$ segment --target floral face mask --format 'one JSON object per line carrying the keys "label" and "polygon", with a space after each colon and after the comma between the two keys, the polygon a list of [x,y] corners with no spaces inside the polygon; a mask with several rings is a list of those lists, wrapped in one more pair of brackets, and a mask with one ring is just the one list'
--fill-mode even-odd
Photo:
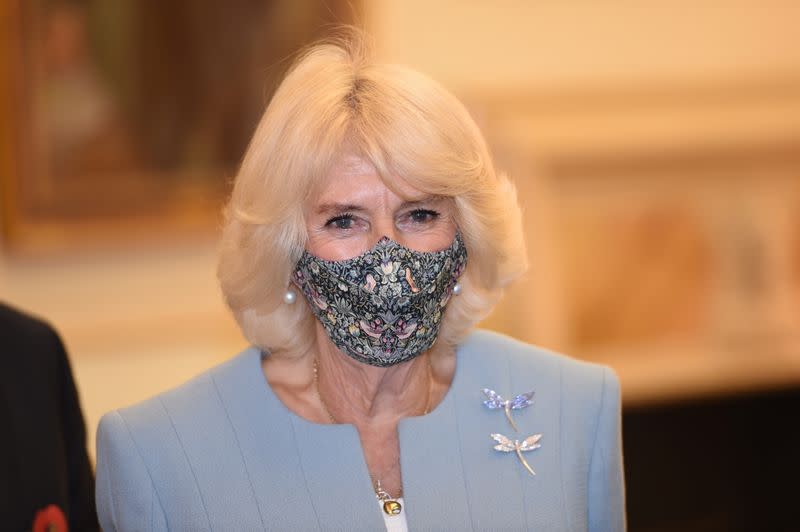
{"label": "floral face mask", "polygon": [[435,252],[418,252],[405,247],[385,236],[373,248],[354,258],[341,261],[327,261],[305,252],[294,270],[293,281],[302,291],[333,343],[352,358],[364,363],[381,367],[391,366],[413,358],[431,347],[435,342],[440,326],[443,311],[453,292],[453,287],[466,266],[467,254],[461,235],[457,233],[452,244],[446,249]]}

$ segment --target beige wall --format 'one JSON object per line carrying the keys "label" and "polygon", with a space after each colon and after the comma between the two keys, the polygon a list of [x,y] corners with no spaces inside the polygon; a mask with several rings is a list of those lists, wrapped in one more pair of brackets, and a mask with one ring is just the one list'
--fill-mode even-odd
{"label": "beige wall", "polygon": [[800,51],[796,39],[796,22],[800,16],[800,5],[790,1],[730,0],[640,2],[635,0],[609,2],[585,0],[553,1],[503,0],[493,1],[467,0],[372,0],[365,2],[367,23],[384,58],[418,67],[457,91],[524,89],[581,91],[602,86],[619,87],[634,84],[717,82],[726,79],[756,81],[765,76],[800,75]]}

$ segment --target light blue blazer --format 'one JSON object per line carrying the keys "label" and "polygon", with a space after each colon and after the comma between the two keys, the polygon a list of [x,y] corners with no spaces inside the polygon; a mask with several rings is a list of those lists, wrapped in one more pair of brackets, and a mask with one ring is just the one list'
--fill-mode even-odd
{"label": "light blue blazer", "polygon": [[[457,370],[444,401],[428,415],[404,419],[399,426],[401,465],[408,524],[411,531],[452,530],[620,531],[625,529],[618,378],[608,368],[571,359],[492,333],[473,332],[457,350]],[[290,412],[269,388],[261,369],[261,352],[252,348],[180,386],[137,405],[105,414],[98,427],[96,496],[100,522],[105,530],[214,530],[218,531],[281,530],[385,530],[356,431],[352,425],[320,425],[305,420]],[[485,386],[508,398],[534,389],[534,405],[512,412],[520,431],[515,433],[501,410],[490,410],[483,405]],[[520,440],[541,433],[540,448],[523,454],[537,474],[532,477],[515,454],[495,451],[492,432]]]}

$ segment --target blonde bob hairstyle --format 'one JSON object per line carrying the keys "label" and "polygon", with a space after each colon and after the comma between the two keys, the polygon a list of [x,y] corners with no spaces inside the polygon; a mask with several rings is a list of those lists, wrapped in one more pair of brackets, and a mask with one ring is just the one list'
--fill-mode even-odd
{"label": "blonde bob hairstyle", "polygon": [[243,159],[226,212],[217,271],[224,297],[249,342],[267,351],[303,354],[314,344],[314,315],[303,300],[291,305],[283,302],[292,272],[303,251],[307,239],[304,208],[334,163],[343,155],[356,155],[372,163],[386,186],[397,193],[397,182],[403,182],[424,193],[453,198],[456,221],[468,250],[468,263],[461,280],[462,294],[450,300],[436,345],[456,346],[479,320],[486,316],[497,301],[504,287],[525,270],[526,262],[520,212],[512,182],[496,172],[483,137],[463,105],[439,84],[410,68],[373,62],[363,39],[350,37],[311,46],[297,59],[274,94],[259,123]]}

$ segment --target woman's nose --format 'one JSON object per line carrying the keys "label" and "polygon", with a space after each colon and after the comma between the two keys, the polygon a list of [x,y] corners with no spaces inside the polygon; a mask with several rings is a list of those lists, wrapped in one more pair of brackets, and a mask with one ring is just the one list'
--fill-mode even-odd
{"label": "woman's nose", "polygon": [[373,220],[372,231],[370,238],[372,246],[384,237],[388,238],[403,245],[402,237],[399,233],[393,219],[383,219]]}

